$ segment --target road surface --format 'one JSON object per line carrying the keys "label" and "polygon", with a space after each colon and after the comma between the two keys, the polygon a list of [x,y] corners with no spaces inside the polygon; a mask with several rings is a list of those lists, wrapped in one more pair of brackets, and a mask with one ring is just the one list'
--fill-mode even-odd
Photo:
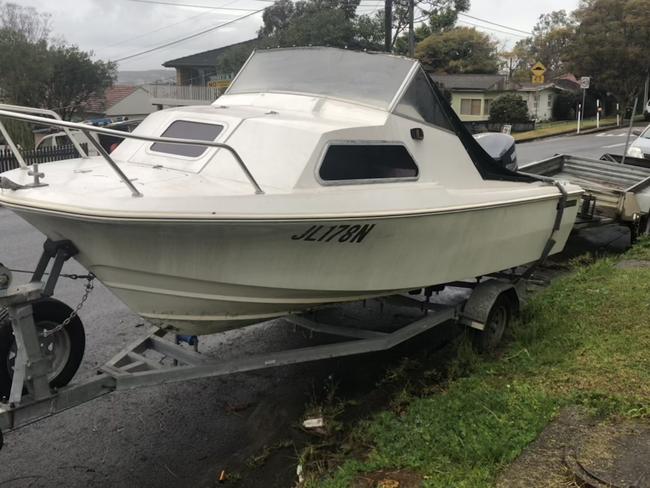
{"label": "road surface", "polygon": [[[622,154],[625,145],[627,132],[625,129],[613,129],[613,130],[591,134],[579,135],[566,135],[517,144],[517,154],[519,164],[545,159],[556,154],[566,154],[579,155],[598,159],[605,153]],[[630,139],[630,143],[637,137],[632,135]]]}
{"label": "road surface", "polygon": [[[376,382],[349,378],[364,370],[380,370],[384,357],[375,355],[371,358],[331,361],[216,379],[201,380],[109,395],[7,435],[5,447],[0,453],[0,488],[75,487],[213,487],[221,470],[236,472],[255,454],[267,447],[296,437],[296,426],[308,402],[324,387],[322,379],[334,371],[350,388],[372,390]],[[142,320],[133,314],[99,283],[80,314],[87,331],[87,349],[80,375],[89,375],[121,348],[143,333]],[[202,340],[201,351],[224,358],[270,349],[313,343],[323,338],[306,336],[274,322]],[[0,261],[12,268],[33,269],[45,237],[6,209],[0,208]],[[556,138],[518,145],[520,159],[529,160],[563,151],[594,156],[623,140],[620,129],[608,135]],[[289,445],[281,462],[260,474],[240,480],[235,486],[271,488],[291,486],[295,477],[295,450]],[[83,282],[62,280],[55,296],[73,306],[77,304],[83,292]],[[601,247],[614,242],[625,243],[626,231],[619,228],[592,235],[590,243]],[[79,265],[70,260],[63,272],[84,272]],[[573,252],[578,255],[586,242],[580,238],[572,243]]]}

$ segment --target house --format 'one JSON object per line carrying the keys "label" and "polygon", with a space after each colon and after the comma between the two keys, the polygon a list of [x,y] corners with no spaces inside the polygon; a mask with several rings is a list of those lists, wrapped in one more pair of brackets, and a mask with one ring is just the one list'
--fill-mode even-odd
{"label": "house", "polygon": [[152,93],[152,102],[160,109],[169,107],[193,105],[205,105],[210,104],[224,92],[240,67],[256,47],[258,39],[257,38],[190,55],[165,62],[163,66],[167,68],[176,68],[176,84],[159,84],[147,85],[147,89]]}
{"label": "house", "polygon": [[506,76],[497,74],[430,74],[430,78],[435,82],[440,84],[452,94],[451,106],[463,121],[483,121],[488,119],[490,103],[506,90]]}
{"label": "house", "polygon": [[234,69],[229,67],[223,68],[225,70],[221,71],[216,66],[223,65],[228,65],[223,61],[229,56],[239,56],[245,59],[254,49],[259,39],[255,38],[246,41],[226,46],[167,61],[163,65],[165,68],[176,68],[176,85],[181,86],[208,86],[209,81],[231,80],[237,72],[238,66]]}
{"label": "house", "polygon": [[432,80],[444,86],[452,95],[451,105],[463,122],[488,121],[490,105],[493,100],[506,93],[517,93],[527,104],[529,115],[532,120],[543,121],[551,119],[553,104],[558,93],[565,91],[575,91],[580,86],[572,75],[565,75],[548,83],[542,84],[508,82],[506,75],[466,74],[429,74]]}
{"label": "house", "polygon": [[156,110],[156,108],[152,103],[151,93],[141,86],[116,85],[106,90],[103,97],[91,97],[86,103],[84,107],[84,115],[88,118],[107,118],[111,119],[136,118],[142,118]]}
{"label": "house", "polygon": [[516,91],[517,94],[526,101],[529,115],[531,120],[542,121],[550,120],[552,117],[552,109],[555,98],[562,89],[558,87],[553,83],[542,84],[536,85],[529,82],[524,84],[520,84]]}

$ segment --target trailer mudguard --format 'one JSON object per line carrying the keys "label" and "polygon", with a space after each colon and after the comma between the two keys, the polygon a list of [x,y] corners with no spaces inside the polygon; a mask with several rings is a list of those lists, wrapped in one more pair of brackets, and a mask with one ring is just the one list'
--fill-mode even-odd
{"label": "trailer mudguard", "polygon": [[494,279],[490,279],[480,283],[475,287],[466,303],[464,304],[459,322],[464,325],[471,327],[478,330],[483,330],[488,319],[489,314],[498,297],[505,293],[511,301],[514,310],[518,310],[520,302],[519,292],[514,284]]}

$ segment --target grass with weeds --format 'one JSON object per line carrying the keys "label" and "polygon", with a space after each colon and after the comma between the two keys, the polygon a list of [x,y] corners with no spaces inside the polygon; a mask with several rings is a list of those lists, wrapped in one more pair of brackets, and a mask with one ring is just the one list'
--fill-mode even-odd
{"label": "grass with weeds", "polygon": [[492,487],[498,473],[521,453],[563,406],[582,405],[598,416],[641,418],[650,415],[650,267],[619,268],[615,265],[621,260],[650,260],[650,240],[645,239],[620,258],[574,260],[572,274],[558,280],[534,297],[524,310],[518,324],[510,332],[507,344],[497,357],[478,357],[466,346],[460,346],[458,357],[449,368],[449,379],[443,390],[421,397],[411,397],[403,409],[386,411],[357,426],[350,435],[350,441],[367,447],[365,454],[343,462],[323,479],[312,479],[307,485],[329,488],[348,487],[359,474],[382,470],[408,469],[421,474],[429,487]]}

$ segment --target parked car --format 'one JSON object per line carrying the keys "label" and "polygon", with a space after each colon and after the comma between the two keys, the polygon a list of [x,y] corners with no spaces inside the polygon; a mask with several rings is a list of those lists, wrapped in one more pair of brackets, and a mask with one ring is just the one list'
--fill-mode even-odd
{"label": "parked car", "polygon": [[631,143],[627,151],[627,156],[632,157],[639,158],[643,158],[650,159],[650,126],[649,126],[642,130],[634,130],[633,133],[639,137]]}
{"label": "parked car", "polygon": [[[46,136],[41,139],[36,146],[36,149],[49,148],[54,148],[63,146],[67,146],[72,144],[68,136],[65,132],[61,131]],[[80,131],[71,131],[71,134],[80,145],[86,143],[88,155],[95,156],[100,154],[98,152],[94,147],[86,135]],[[96,138],[96,135],[92,136]]]}
{"label": "parked car", "polygon": [[[112,123],[105,126],[105,128],[126,132],[131,132],[141,123],[143,119],[132,119],[128,120]],[[103,148],[110,153],[125,139],[115,136],[98,133],[98,139]]]}

